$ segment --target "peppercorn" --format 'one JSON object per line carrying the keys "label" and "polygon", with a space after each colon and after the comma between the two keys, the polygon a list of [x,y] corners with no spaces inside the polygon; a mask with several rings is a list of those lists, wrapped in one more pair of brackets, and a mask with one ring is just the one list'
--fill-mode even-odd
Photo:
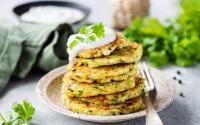
{"label": "peppercorn", "polygon": [[173,79],[176,80],[177,79],[174,75]]}
{"label": "peppercorn", "polygon": [[179,95],[182,97],[185,97],[185,95],[181,92]]}
{"label": "peppercorn", "polygon": [[182,80],[178,80],[178,83],[181,84],[182,84]]}
{"label": "peppercorn", "polygon": [[181,75],[181,73],[178,69],[177,71],[177,74],[180,75]]}

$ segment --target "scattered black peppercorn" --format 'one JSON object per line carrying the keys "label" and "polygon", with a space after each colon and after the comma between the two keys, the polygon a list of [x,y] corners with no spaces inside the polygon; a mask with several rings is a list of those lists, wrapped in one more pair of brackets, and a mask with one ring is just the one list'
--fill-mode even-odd
{"label": "scattered black peppercorn", "polygon": [[185,96],[182,92],[178,95],[181,97],[185,97]]}
{"label": "scattered black peppercorn", "polygon": [[173,79],[176,80],[177,79],[174,75]]}
{"label": "scattered black peppercorn", "polygon": [[181,75],[181,73],[178,69],[177,71],[177,74],[180,75]]}

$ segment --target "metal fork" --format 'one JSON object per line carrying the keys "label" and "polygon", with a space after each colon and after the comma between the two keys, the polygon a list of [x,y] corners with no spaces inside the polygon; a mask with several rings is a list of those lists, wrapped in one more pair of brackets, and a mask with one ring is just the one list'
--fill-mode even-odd
{"label": "metal fork", "polygon": [[146,79],[144,80],[145,86],[145,95],[146,111],[146,125],[163,125],[163,123],[156,111],[152,104],[150,96],[150,92],[155,89],[154,83],[151,76],[150,72],[145,62],[142,62],[142,66],[140,67],[140,71],[141,75]]}

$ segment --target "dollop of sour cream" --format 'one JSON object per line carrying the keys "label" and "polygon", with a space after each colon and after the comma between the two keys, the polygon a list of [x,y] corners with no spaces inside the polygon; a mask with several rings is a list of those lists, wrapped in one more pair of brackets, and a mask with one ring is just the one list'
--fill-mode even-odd
{"label": "dollop of sour cream", "polygon": [[[71,35],[68,40],[67,44],[68,48],[67,50],[69,55],[69,62],[73,62],[73,61],[80,51],[82,51],[87,49],[96,48],[112,42],[116,39],[116,35],[114,31],[111,29],[107,27],[105,27],[105,36],[101,38],[97,38],[95,41],[89,42],[80,42],[75,46],[73,48],[69,49],[69,47],[72,41],[73,41],[77,34],[76,34]],[[78,34],[80,36],[83,38],[86,37],[82,34]]]}

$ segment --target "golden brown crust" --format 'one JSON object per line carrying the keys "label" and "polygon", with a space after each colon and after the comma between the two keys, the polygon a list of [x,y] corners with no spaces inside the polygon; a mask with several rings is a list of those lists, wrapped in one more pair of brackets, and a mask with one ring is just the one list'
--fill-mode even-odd
{"label": "golden brown crust", "polygon": [[111,55],[110,54],[117,49],[121,49],[130,45],[131,43],[132,42],[128,41],[122,33],[117,32],[116,35],[116,40],[115,40],[111,43],[107,44],[103,46],[92,49],[88,49],[81,51],[78,55],[78,57],[83,58],[95,58],[105,56]]}
{"label": "golden brown crust", "polygon": [[118,93],[106,95],[102,95],[96,96],[85,98],[73,98],[79,100],[80,100],[84,102],[87,102],[91,104],[99,105],[103,105],[118,104],[124,103],[126,101],[142,95],[144,94],[144,85],[145,84],[141,83],[139,84],[135,87],[131,89]]}
{"label": "golden brown crust", "polygon": [[[95,96],[84,98],[85,97],[78,98],[74,97],[73,99],[81,101],[92,104],[99,105],[103,105],[116,104],[120,104],[125,102],[126,101],[136,97],[140,96],[144,94],[144,87],[143,78],[139,75],[141,74],[137,74],[136,76],[135,74],[135,82],[136,86],[133,88],[122,92],[111,94],[105,95],[101,95]],[[67,95],[62,95],[65,96]]]}
{"label": "golden brown crust", "polygon": [[143,50],[142,51],[142,46],[136,43],[132,43],[132,45],[128,47],[114,51],[111,55],[97,58],[90,59],[80,58],[76,58],[74,61],[74,66],[78,66],[87,65],[87,66],[92,68],[95,67],[110,65],[123,64],[134,63],[138,62],[141,58]]}
{"label": "golden brown crust", "polygon": [[87,78],[83,78],[76,76],[70,76],[72,77],[69,76],[71,79],[77,82],[84,82],[93,84],[98,83],[102,83],[102,84],[111,82],[115,82],[116,81],[117,82],[126,80],[132,76],[134,76],[136,72],[137,71],[131,71],[130,73],[124,74],[114,77],[106,77],[102,79],[95,79]]}
{"label": "golden brown crust", "polygon": [[64,78],[64,80],[66,76],[70,78],[78,81],[81,82],[80,80],[84,80],[82,82],[94,83],[92,82],[96,81],[102,83],[105,81],[106,82],[110,81],[108,80],[112,80],[117,81],[115,80],[120,79],[120,76],[124,78],[125,77],[129,74],[133,75],[137,72],[136,67],[134,64],[118,64],[120,65],[106,66],[99,67],[93,68],[91,68],[87,66],[80,66],[74,67],[70,69],[68,69],[68,72]]}
{"label": "golden brown crust", "polygon": [[144,104],[143,99],[142,97],[138,97],[131,100],[124,102],[126,103],[115,105],[111,105],[99,106],[87,103],[84,103],[84,102],[71,99],[67,99],[65,100],[65,104],[68,108],[74,112],[83,114],[94,115],[102,115],[106,116],[111,115],[117,115],[130,113],[135,112],[139,110],[144,109],[145,105]]}
{"label": "golden brown crust", "polygon": [[93,96],[102,95],[112,94],[124,91],[135,87],[135,81],[134,77],[132,77],[127,80],[118,82],[112,82],[103,84],[99,83],[94,84],[84,83],[78,83],[70,79],[66,79],[63,81],[62,88],[62,95],[64,96],[66,95],[70,97],[89,97]]}

